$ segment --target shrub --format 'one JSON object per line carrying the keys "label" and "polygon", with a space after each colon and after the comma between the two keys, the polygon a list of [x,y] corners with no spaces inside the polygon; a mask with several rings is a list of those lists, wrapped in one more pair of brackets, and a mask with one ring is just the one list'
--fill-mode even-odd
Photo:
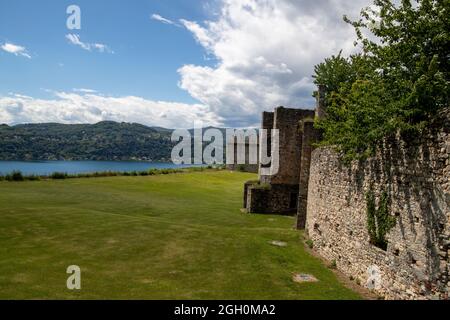
{"label": "shrub", "polygon": [[311,249],[313,249],[314,245],[314,242],[310,239],[309,239],[305,241],[306,245]]}
{"label": "shrub", "polygon": [[6,180],[11,181],[23,181],[25,180],[21,172],[22,171],[13,171],[12,173],[6,176]]}
{"label": "shrub", "polygon": [[329,267],[331,269],[335,269],[337,268],[337,264],[336,260],[333,259],[330,264]]}
{"label": "shrub", "polygon": [[201,172],[205,170],[205,167],[199,166],[201,167],[192,167],[184,169],[185,171],[192,172]]}
{"label": "shrub", "polygon": [[181,172],[182,172],[181,170],[177,169],[163,169],[159,171],[161,175],[162,174],[164,175],[171,174]]}
{"label": "shrub", "polygon": [[58,180],[65,179],[68,177],[67,173],[58,172],[54,172],[50,177],[52,179]]}
{"label": "shrub", "polygon": [[26,179],[30,181],[40,181],[41,179],[41,177],[37,175],[29,175],[31,176],[27,176]]}
{"label": "shrub", "polygon": [[117,176],[120,174],[117,172],[111,171],[107,171],[105,172],[101,172],[100,171],[99,176],[108,177],[112,177]]}

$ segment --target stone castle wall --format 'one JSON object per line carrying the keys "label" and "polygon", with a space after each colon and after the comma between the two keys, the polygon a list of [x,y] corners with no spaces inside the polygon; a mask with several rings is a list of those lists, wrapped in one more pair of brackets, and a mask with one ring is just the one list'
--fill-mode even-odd
{"label": "stone castle wall", "polygon": [[[303,135],[302,128],[302,120],[309,119],[313,119],[315,114],[313,110],[294,109],[281,107],[277,107],[274,112],[264,112],[262,116],[262,123],[261,128],[266,130],[279,129],[279,169],[276,175],[268,176],[261,175],[260,179],[262,183],[273,184],[299,185],[300,167],[297,165],[300,163],[302,147],[302,139]],[[267,142],[270,146],[272,141]],[[267,135],[270,137],[269,130]]]}
{"label": "stone castle wall", "polygon": [[303,121],[302,126],[302,142],[301,157],[299,165],[300,172],[299,179],[299,191],[297,209],[297,229],[301,230],[305,228],[307,212],[308,195],[311,160],[312,153],[313,149],[313,145],[320,139],[321,132],[314,128],[314,121]]}
{"label": "stone castle wall", "polygon": [[300,169],[299,164],[301,160],[302,140],[303,133],[301,128],[302,120],[314,118],[314,110],[291,109],[280,107],[276,109],[274,119],[274,128],[279,130],[279,142],[280,146],[279,151],[279,168],[278,173],[270,178],[270,184],[277,184],[298,185],[299,183]]}
{"label": "stone castle wall", "polygon": [[[272,175],[265,175],[260,172],[259,182],[250,182],[245,185],[244,196],[244,207],[248,212],[253,213],[295,214],[297,211],[299,192],[300,166],[302,159],[309,162],[310,156],[310,152],[309,145],[303,148],[302,144],[304,137],[303,124],[309,121],[310,125],[307,129],[313,129],[311,122],[315,114],[313,110],[307,110],[279,107],[273,112],[264,112],[262,118],[262,129],[270,130],[275,129],[279,130],[279,169],[277,173]],[[312,133],[308,130],[305,141],[309,142]],[[260,164],[261,167],[270,167],[270,165]],[[267,143],[273,147],[274,140]],[[307,152],[302,154],[304,148]]]}
{"label": "stone castle wall", "polygon": [[[450,227],[450,116],[447,110],[442,118],[434,124],[435,131],[414,142],[407,143],[399,139],[387,142],[385,150],[373,158],[363,162],[356,162],[346,166],[339,159],[338,154],[329,148],[315,149],[312,154],[308,191],[306,219],[306,232],[313,241],[315,250],[330,261],[335,261],[338,269],[389,299],[447,298],[450,285],[449,273]],[[396,224],[387,235],[388,244],[386,252],[370,244],[367,223],[367,210],[366,193],[372,189],[378,202],[381,194],[386,190],[391,196],[389,211],[395,218]]]}

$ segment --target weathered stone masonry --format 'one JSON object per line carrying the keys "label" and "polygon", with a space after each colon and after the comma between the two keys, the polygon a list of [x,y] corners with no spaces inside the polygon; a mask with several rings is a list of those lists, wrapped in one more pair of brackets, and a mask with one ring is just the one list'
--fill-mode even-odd
{"label": "weathered stone masonry", "polygon": [[301,170],[299,165],[302,161],[303,123],[314,118],[314,111],[309,110],[292,109],[281,107],[275,109],[275,113],[264,112],[262,119],[262,129],[270,130],[275,129],[279,129],[279,169],[277,174],[273,175],[264,175],[260,174],[259,184],[251,183],[245,184],[244,199],[244,206],[248,212],[255,213],[264,213],[295,214],[297,211],[299,192],[299,179]]}
{"label": "weathered stone masonry", "polygon": [[[384,151],[373,158],[361,163],[356,162],[349,166],[344,166],[335,152],[328,148],[317,149],[312,153],[309,185],[306,228],[308,236],[313,240],[315,249],[327,259],[336,261],[338,269],[369,287],[376,286],[375,291],[389,299],[447,298],[450,286],[449,272],[450,228],[450,162],[450,119],[448,111],[436,125],[436,131],[413,143],[407,144],[399,139],[388,143]],[[370,244],[367,223],[367,205],[365,195],[371,188],[378,199],[383,191],[389,192],[391,196],[390,213],[396,217],[396,226],[387,234],[388,246],[386,252]],[[368,270],[375,270],[377,278],[374,284]]]}

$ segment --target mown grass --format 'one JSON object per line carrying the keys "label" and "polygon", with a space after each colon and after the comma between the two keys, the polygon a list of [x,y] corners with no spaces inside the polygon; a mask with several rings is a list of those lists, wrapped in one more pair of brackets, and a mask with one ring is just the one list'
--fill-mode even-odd
{"label": "mown grass", "polygon": [[[0,181],[0,299],[233,299],[356,299],[358,295],[340,284],[333,273],[317,259],[305,252],[300,234],[293,229],[294,221],[292,217],[244,214],[240,212],[243,182],[256,177],[251,174],[220,171],[209,171],[168,175],[37,181],[16,183]],[[82,290],[70,292],[66,287],[66,267],[74,264],[80,266],[82,271]],[[309,273],[318,278],[320,282],[299,284],[292,281],[292,274],[299,272]],[[268,243],[273,240],[287,241],[288,247],[276,247]]]}

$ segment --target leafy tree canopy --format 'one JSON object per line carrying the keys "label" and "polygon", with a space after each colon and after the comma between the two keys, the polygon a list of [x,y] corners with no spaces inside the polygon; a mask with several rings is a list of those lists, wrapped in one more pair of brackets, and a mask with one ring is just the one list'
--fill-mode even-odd
{"label": "leafy tree canopy", "polygon": [[362,48],[361,52],[344,58],[341,53],[326,60],[315,67],[314,83],[324,85],[326,93],[327,117],[317,122],[317,126],[324,131],[323,145],[334,145],[345,154],[346,159],[362,158],[372,155],[385,137],[399,132],[412,134],[419,133],[426,127],[430,120],[441,108],[449,106],[450,12],[450,0],[403,0],[397,5],[388,0],[374,0],[373,5],[362,10],[359,20],[353,21],[344,16],[344,20],[355,28],[357,39],[354,43]]}

